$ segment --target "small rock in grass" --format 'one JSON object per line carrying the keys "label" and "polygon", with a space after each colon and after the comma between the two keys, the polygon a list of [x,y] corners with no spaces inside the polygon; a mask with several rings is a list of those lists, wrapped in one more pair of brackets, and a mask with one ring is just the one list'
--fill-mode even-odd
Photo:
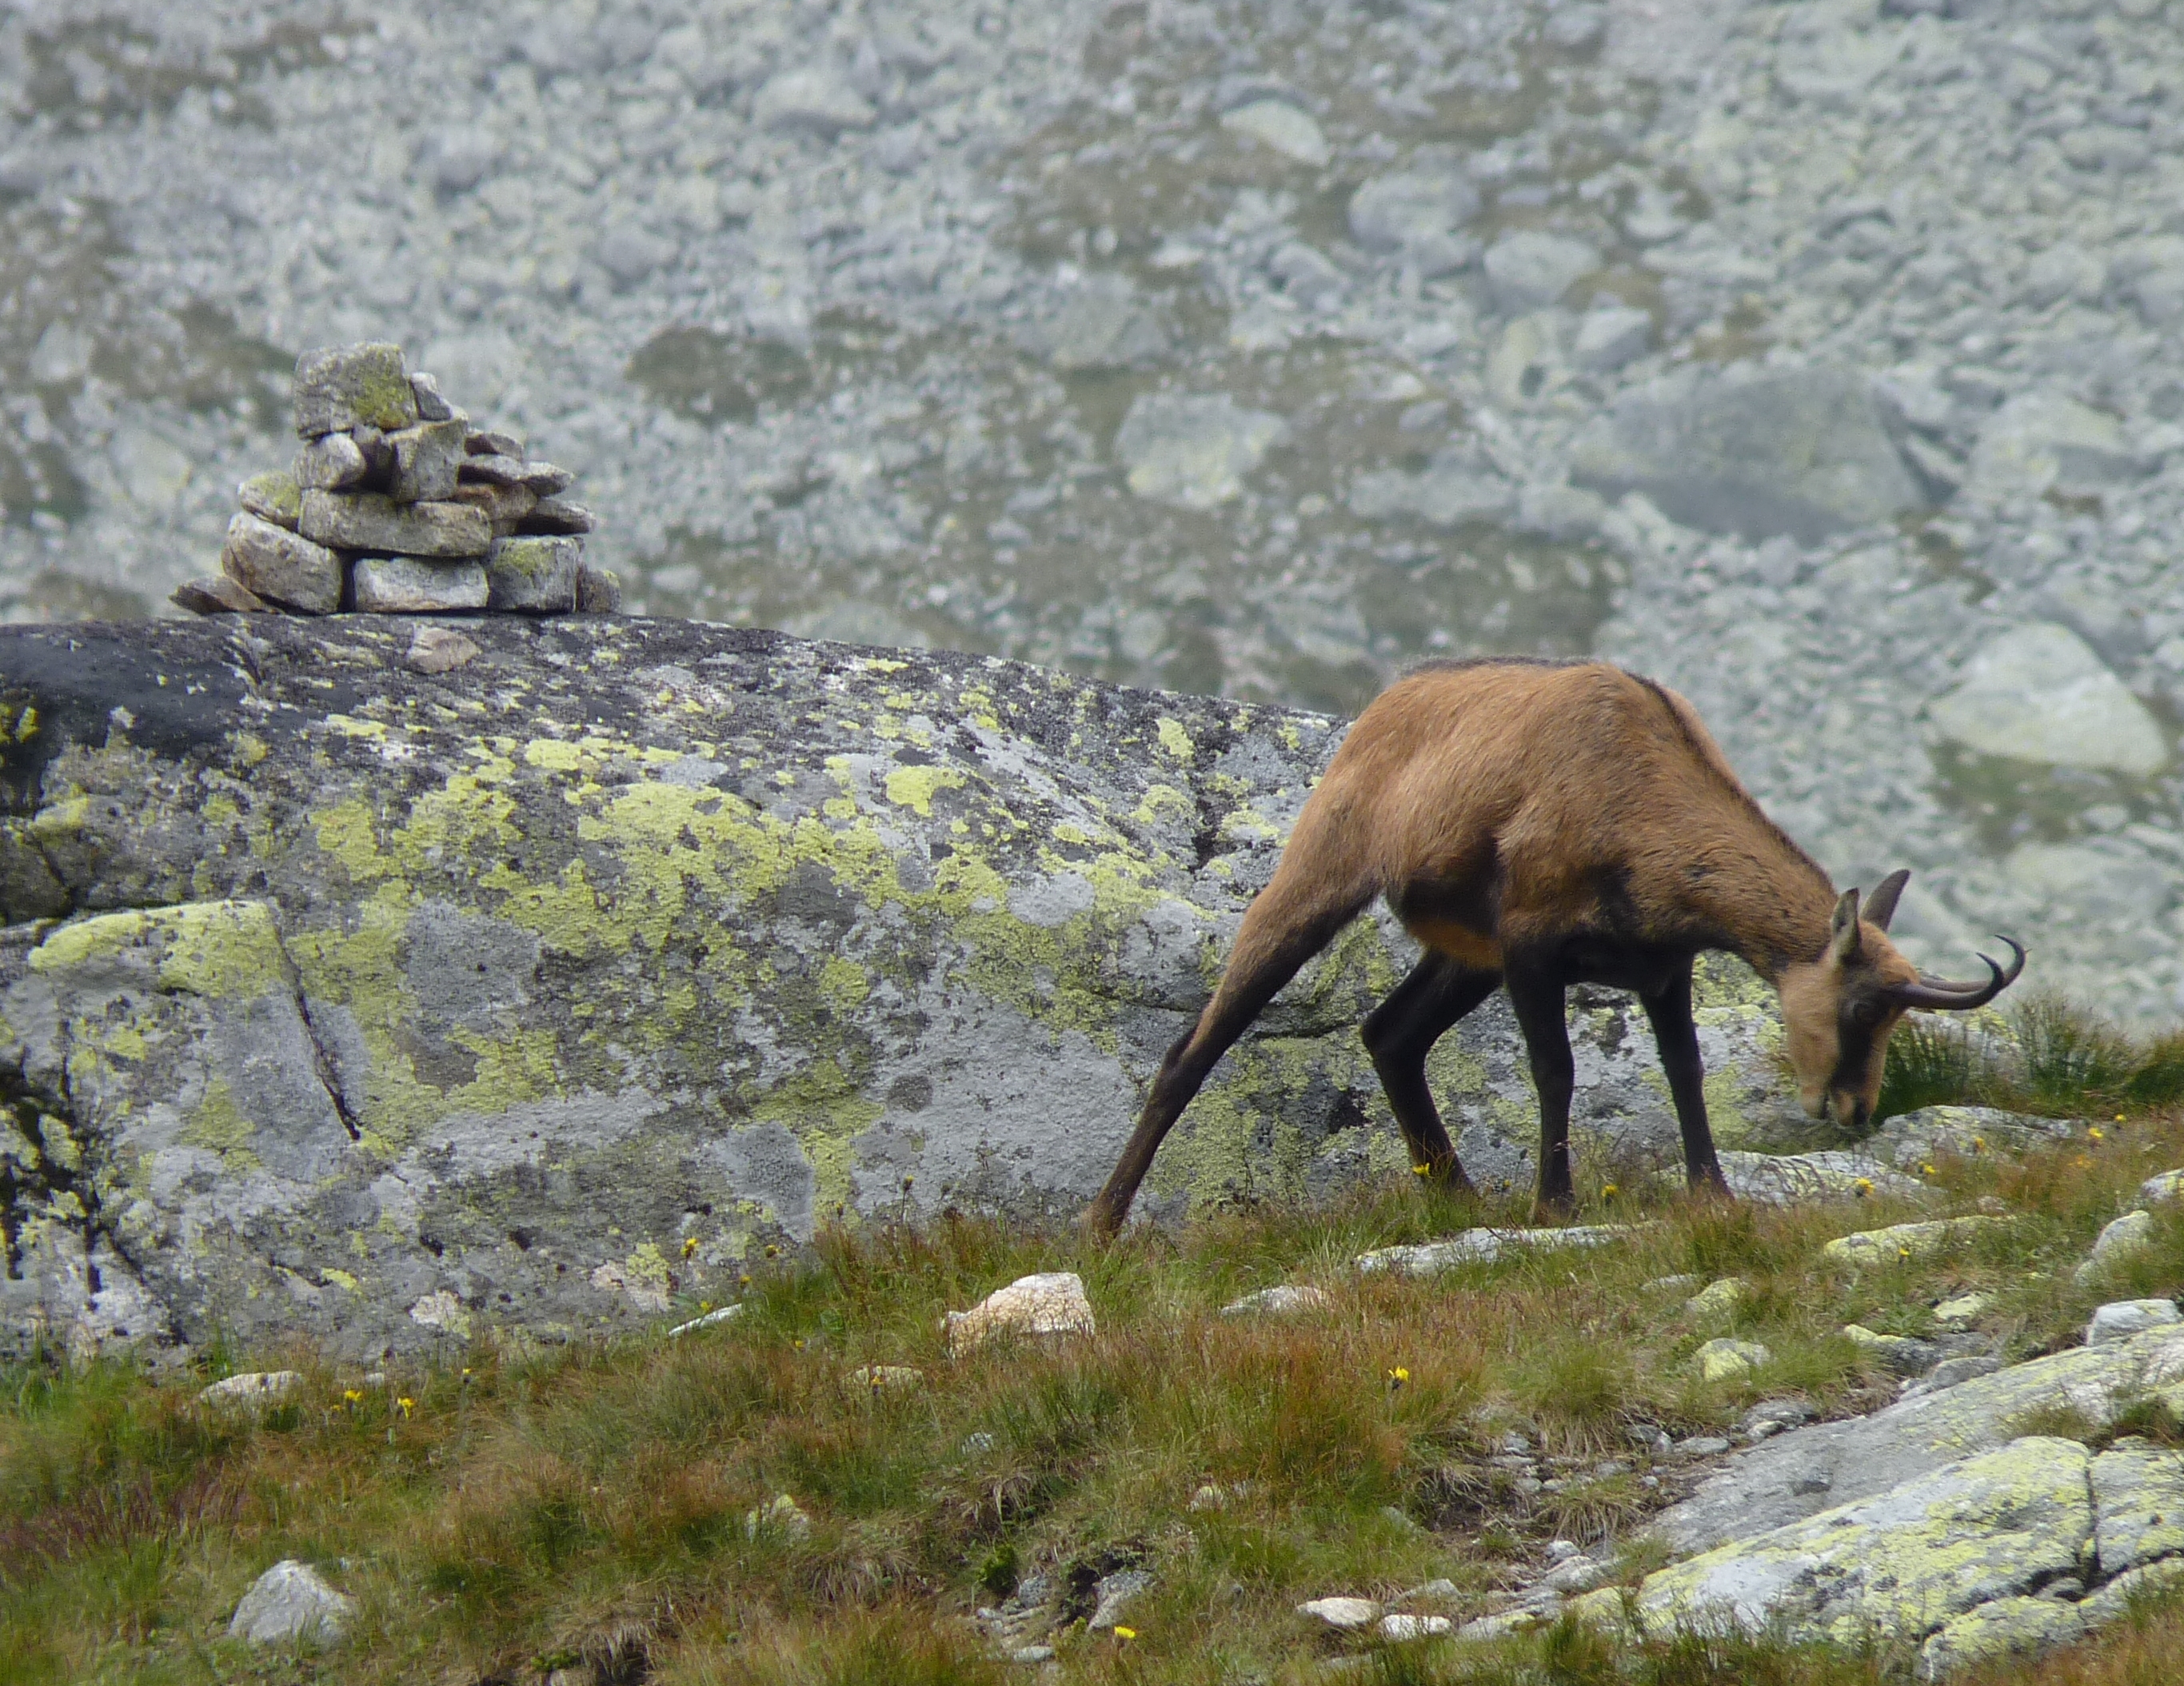
{"label": "small rock in grass", "polygon": [[1438,1577],[1401,1594],[1396,1602],[1401,1604],[1452,1599],[1460,1596],[1460,1590],[1453,1581],[1445,1577]]}
{"label": "small rock in grass", "polygon": [[577,535],[590,533],[597,527],[596,518],[588,508],[559,497],[541,498],[529,514],[519,522],[519,531],[530,534],[548,535]]}
{"label": "small rock in grass", "polygon": [[669,1338],[675,1338],[688,1333],[722,1325],[740,1316],[744,1309],[744,1304],[738,1303],[722,1307],[667,1330],[666,1334]]}
{"label": "small rock in grass", "polygon": [[970,1310],[946,1314],[943,1329],[950,1352],[959,1356],[999,1336],[1090,1335],[1095,1332],[1095,1319],[1080,1277],[1072,1271],[1028,1275],[998,1290]]}
{"label": "small rock in grass", "polygon": [[1195,1513],[1219,1510],[1225,1506],[1228,1496],[1223,1487],[1212,1483],[1203,1483],[1195,1489],[1188,1503],[1187,1509]]}
{"label": "small rock in grass", "polygon": [[618,573],[586,561],[580,566],[577,585],[577,613],[589,615],[610,615],[621,613],[623,600],[622,586]]}
{"label": "small rock in grass", "polygon": [[456,490],[458,469],[463,462],[466,423],[452,419],[424,422],[386,434],[386,442],[393,460],[389,494],[397,505],[452,500]]}
{"label": "small rock in grass", "polygon": [[457,413],[440,392],[435,377],[424,371],[411,371],[410,380],[420,421],[426,422],[447,422],[458,419]]}
{"label": "small rock in grass", "polygon": [[1011,1653],[1011,1661],[1017,1664],[1026,1666],[1041,1665],[1052,1661],[1056,1654],[1053,1647],[1043,1644],[1034,1644],[1018,1648]]}
{"label": "small rock in grass", "polygon": [[416,628],[404,657],[404,665],[419,673],[434,676],[460,668],[482,653],[480,646],[467,636],[449,628],[429,625]]}
{"label": "small rock in grass", "polygon": [[276,1401],[294,1389],[303,1380],[301,1374],[292,1370],[266,1372],[243,1372],[225,1378],[202,1388],[197,1397],[201,1404],[254,1405]]}
{"label": "small rock in grass", "polygon": [[1967,1354],[1945,1359],[1935,1366],[1915,1387],[1914,1391],[1921,1393],[1936,1392],[1981,1376],[1994,1374],[2006,1367],[2003,1359],[1997,1354]]}
{"label": "small rock in grass", "polygon": [[1607,1577],[1607,1568],[1580,1553],[1559,1563],[1542,1578],[1541,1584],[1563,1595],[1573,1595],[1591,1590]]}
{"label": "small rock in grass", "polygon": [[1991,1295],[1975,1292],[1943,1300],[1934,1307],[1934,1315],[1936,1324],[1946,1331],[1960,1331],[1968,1328],[1977,1320],[1991,1303]]}
{"label": "small rock in grass", "polygon": [[1771,1351],[1761,1343],[1719,1337],[1702,1344],[1696,1354],[1702,1379],[1712,1383],[1744,1380],[1772,1359]]}
{"label": "small rock in grass", "polygon": [[1747,1295],[1747,1286],[1740,1278],[1725,1278],[1716,1281],[1686,1301],[1686,1310],[1695,1317],[1707,1320],[1726,1320],[1733,1315]]}
{"label": "small rock in grass", "polygon": [[238,512],[230,523],[221,558],[223,572],[257,596],[304,614],[330,614],[340,608],[343,572],[340,558],[326,546],[245,512]]}
{"label": "small rock in grass", "polygon": [[2150,1298],[2110,1303],[2096,1308],[2085,1333],[2085,1345],[2094,1346],[2126,1338],[2149,1329],[2184,1320],[2173,1300]]}
{"label": "small rock in grass", "polygon": [[1446,1616],[1396,1613],[1382,1616],[1377,1627],[1382,1638],[1392,1643],[1404,1643],[1449,1633],[1454,1630],[1454,1622]]}
{"label": "small rock in grass", "polygon": [[1559,1564],[1582,1555],[1582,1549],[1574,1541],[1558,1538],[1549,1542],[1544,1549],[1551,1562]]}
{"label": "small rock in grass", "polygon": [[184,582],[170,595],[170,600],[181,608],[197,615],[272,612],[274,607],[235,579],[222,574],[199,577]]}
{"label": "small rock in grass", "polygon": [[305,351],[297,360],[293,385],[295,430],[300,438],[312,439],[363,425],[390,431],[411,425],[419,419],[418,402],[398,346],[383,342]]}
{"label": "small rock in grass", "polygon": [[310,1566],[297,1560],[282,1560],[265,1572],[239,1601],[228,1628],[229,1636],[259,1644],[284,1644],[301,1639],[331,1644],[341,1640],[355,1609],[353,1601],[327,1584]]}
{"label": "small rock in grass", "polygon": [[1088,1632],[1110,1632],[1117,1625],[1128,1604],[1155,1585],[1155,1577],[1144,1570],[1124,1570],[1112,1573],[1097,1582],[1095,1591],[1095,1611],[1087,1623]]}
{"label": "small rock in grass", "polygon": [[1306,1600],[1295,1606],[1297,1613],[1338,1631],[1347,1632],[1361,1629],[1375,1622],[1381,1614],[1381,1606],[1371,1599],[1345,1596],[1331,1596]]}
{"label": "small rock in grass", "polygon": [[1717,1455],[1730,1449],[1731,1442],[1722,1436],[1691,1437],[1675,1443],[1674,1449],[1680,1455],[1690,1458],[1696,1458]]}
{"label": "small rock in grass", "polygon": [[480,512],[448,501],[428,501],[401,505],[382,494],[339,495],[321,490],[304,491],[300,528],[304,536],[322,544],[347,549],[425,558],[465,558],[483,556],[493,543],[490,522]]}
{"label": "small rock in grass", "polygon": [[495,611],[544,614],[566,614],[575,611],[582,549],[580,542],[573,538],[521,536],[493,539],[485,567],[490,592],[489,606]]}
{"label": "small rock in grass", "polygon": [[911,1390],[922,1386],[925,1380],[924,1372],[916,1367],[894,1365],[860,1366],[848,1373],[844,1382],[853,1392],[866,1394]]}
{"label": "small rock in grass", "polygon": [[1969,1244],[2003,1220],[1996,1218],[1979,1216],[1911,1223],[1844,1236],[1825,1243],[1821,1256],[1830,1261],[1866,1268],[1884,1267],[1930,1256],[1951,1248]]}
{"label": "small rock in grass", "polygon": [[2087,1259],[2074,1272],[2074,1281],[2081,1287],[2097,1281],[2108,1270],[2153,1244],[2157,1226],[2150,1213],[2141,1208],[2112,1221],[2099,1233]]}
{"label": "small rock in grass", "polygon": [[1747,1410],[1739,1423],[1740,1432],[1752,1433],[1764,1425],[1772,1425],[1777,1428],[1796,1427],[1811,1421],[1817,1414],[1809,1402],[1798,1398],[1776,1398],[1758,1402]]}
{"label": "small rock in grass", "polygon": [[1908,1377],[1923,1375],[1940,1359],[1940,1350],[1933,1343],[1910,1337],[1884,1335],[1858,1325],[1848,1325],[1842,1327],[1842,1333],[1859,1348],[1895,1374]]}
{"label": "small rock in grass", "polygon": [[370,464],[365,450],[348,433],[339,433],[310,441],[297,455],[292,477],[301,489],[342,490],[362,485],[368,475]]}
{"label": "small rock in grass", "polygon": [[1331,1296],[1318,1287],[1284,1284],[1262,1290],[1244,1297],[1223,1308],[1222,1315],[1229,1317],[1254,1315],[1285,1315],[1323,1309],[1332,1304]]}
{"label": "small rock in grass", "polygon": [[744,1537],[753,1541],[772,1532],[798,1542],[808,1537],[813,1525],[811,1518],[790,1495],[783,1493],[765,1506],[756,1507],[745,1514],[743,1526]]}
{"label": "small rock in grass", "polygon": [[301,487],[293,474],[278,470],[250,477],[238,486],[238,499],[243,510],[274,525],[292,531],[298,528],[301,511]]}
{"label": "small rock in grass", "polygon": [[489,605],[489,588],[484,567],[475,560],[445,563],[406,556],[365,556],[354,562],[351,574],[352,600],[355,612],[400,614],[465,612],[482,610]]}
{"label": "small rock in grass", "polygon": [[2146,1181],[2140,1192],[2142,1200],[2148,1205],[2175,1203],[2184,1199],[2184,1168],[2162,1172]]}

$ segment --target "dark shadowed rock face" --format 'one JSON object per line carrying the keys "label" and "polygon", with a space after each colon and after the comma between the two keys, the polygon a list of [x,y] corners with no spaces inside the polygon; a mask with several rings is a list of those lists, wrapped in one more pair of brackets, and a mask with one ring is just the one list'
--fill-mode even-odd
{"label": "dark shadowed rock face", "polygon": [[[353,616],[321,622],[100,625],[0,630],[0,1208],[7,1229],[1,1340],[314,1337],[355,1353],[421,1346],[502,1323],[548,1336],[733,1295],[742,1260],[830,1220],[956,1207],[1069,1213],[1103,1180],[1162,1050],[1190,1024],[1341,728],[1326,717],[1112,687],[985,657],[850,648],[686,622],[470,620],[445,672],[421,673],[416,622]],[[1310,1193],[1405,1165],[1353,1025],[1410,962],[1401,935],[1365,920],[1301,975],[1222,1069],[1158,1160],[1143,1209],[1168,1215],[1233,1198]],[[1435,1074],[1476,1175],[1529,1180],[1530,1093],[1498,1002],[1446,1041]],[[1576,1002],[1583,1127],[1641,1155],[1674,1142],[1646,1037],[1606,996]],[[1720,1133],[1731,1143],[1779,1108],[1753,980],[1720,971],[1704,1014]]]}

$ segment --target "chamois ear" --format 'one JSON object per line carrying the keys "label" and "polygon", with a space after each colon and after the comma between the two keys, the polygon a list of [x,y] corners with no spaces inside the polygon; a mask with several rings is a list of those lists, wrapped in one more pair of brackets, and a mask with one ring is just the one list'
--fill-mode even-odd
{"label": "chamois ear", "polygon": [[1884,931],[1887,930],[1910,874],[1908,869],[1898,869],[1882,879],[1865,902],[1863,918]]}
{"label": "chamois ear", "polygon": [[1859,891],[1853,887],[1842,894],[1834,911],[1831,926],[1830,954],[1839,963],[1858,957],[1861,946],[1859,916]]}

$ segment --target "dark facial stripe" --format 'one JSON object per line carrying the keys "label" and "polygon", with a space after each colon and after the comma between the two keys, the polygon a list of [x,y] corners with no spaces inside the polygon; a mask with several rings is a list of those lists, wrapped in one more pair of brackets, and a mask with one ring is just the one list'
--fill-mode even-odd
{"label": "dark facial stripe", "polygon": [[1838,1020],[1839,1045],[1837,1063],[1830,1084],[1831,1090],[1858,1091],[1864,1089],[1872,1059],[1874,1032],[1870,1027]]}

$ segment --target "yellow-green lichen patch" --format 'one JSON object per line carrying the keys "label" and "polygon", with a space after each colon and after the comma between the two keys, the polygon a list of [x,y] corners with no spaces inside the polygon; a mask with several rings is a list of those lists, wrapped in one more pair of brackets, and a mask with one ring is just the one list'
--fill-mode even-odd
{"label": "yellow-green lichen patch", "polygon": [[1162,715],[1156,721],[1156,731],[1161,747],[1169,756],[1187,766],[1195,759],[1195,745],[1189,732],[1179,721],[1169,716]]}
{"label": "yellow-green lichen patch", "polygon": [[920,766],[900,767],[889,771],[884,783],[889,801],[910,808],[921,818],[931,818],[933,799],[940,790],[962,788],[967,781],[961,771],[943,765],[933,764]]}
{"label": "yellow-green lichen patch", "polygon": [[219,1154],[226,1168],[238,1173],[255,1166],[259,1161],[247,1148],[256,1128],[243,1113],[231,1087],[225,1080],[215,1075],[208,1079],[202,1097],[176,1138],[182,1145],[199,1147]]}
{"label": "yellow-green lichen patch", "polygon": [[33,971],[53,974],[73,971],[120,955],[125,949],[142,946],[155,961],[159,987],[214,999],[250,998],[289,986],[288,969],[271,909],[262,902],[218,901],[187,903],[169,908],[130,910],[73,922],[53,931],[29,957]]}

